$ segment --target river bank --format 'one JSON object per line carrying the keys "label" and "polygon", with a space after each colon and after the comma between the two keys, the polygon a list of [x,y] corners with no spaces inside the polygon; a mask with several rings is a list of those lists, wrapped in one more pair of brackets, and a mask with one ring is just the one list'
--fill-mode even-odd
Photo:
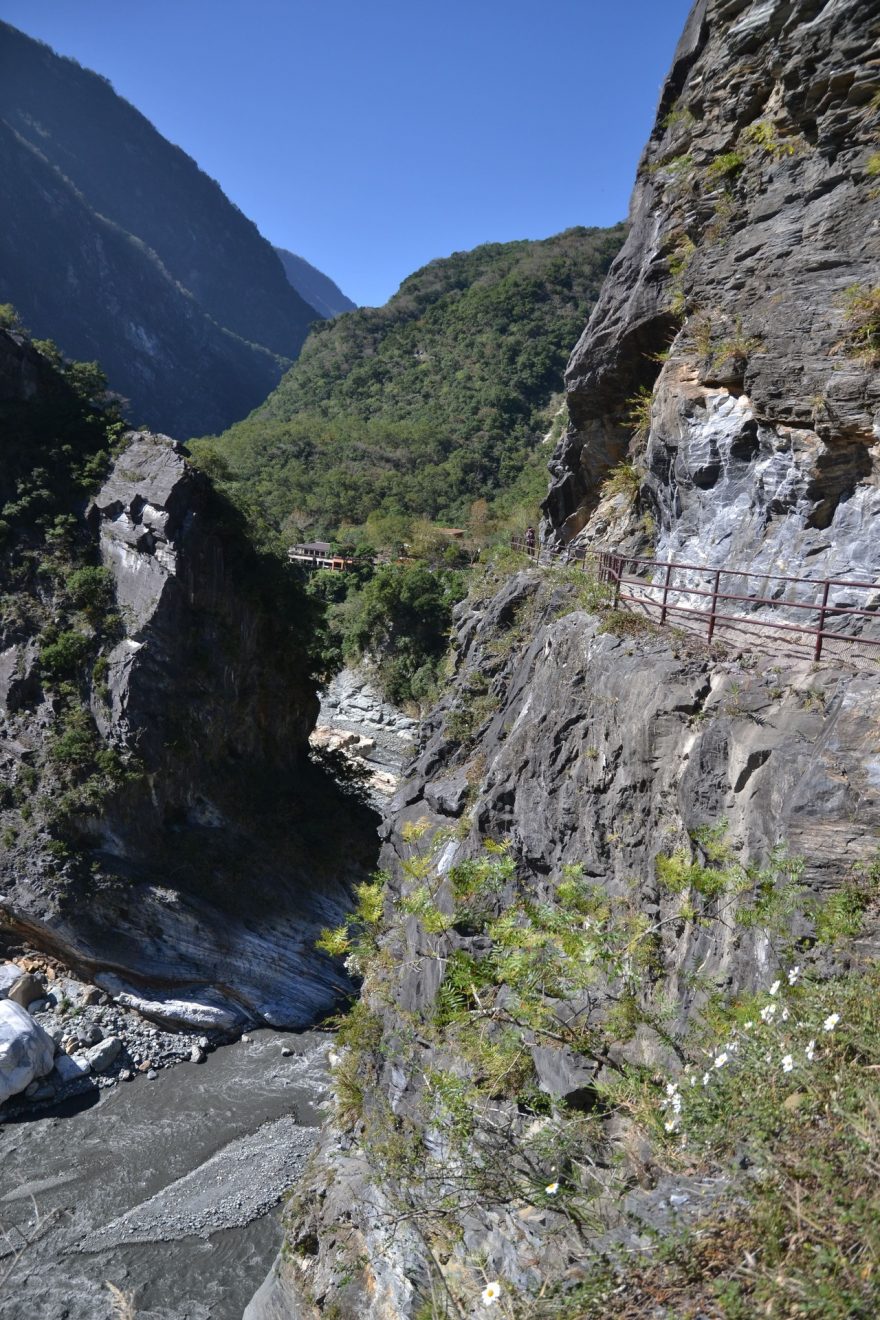
{"label": "river bank", "polygon": [[329,1036],[314,1032],[294,1035],[262,1030],[210,1054],[203,1064],[186,1063],[111,1089],[92,1090],[51,1111],[8,1119],[0,1128],[0,1319],[5,1320],[109,1320],[116,1315],[108,1281],[131,1298],[139,1320],[238,1320],[281,1245],[280,1202],[297,1180],[315,1137],[326,1086]]}

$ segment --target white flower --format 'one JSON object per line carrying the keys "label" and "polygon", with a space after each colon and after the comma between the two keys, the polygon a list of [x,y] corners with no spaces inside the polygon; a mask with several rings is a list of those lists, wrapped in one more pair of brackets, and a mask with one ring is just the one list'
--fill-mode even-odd
{"label": "white flower", "polygon": [[794,1062],[791,1054],[788,1054],[782,1058],[781,1065],[784,1072],[789,1072],[793,1070]]}
{"label": "white flower", "polygon": [[696,1085],[697,1079],[695,1075],[690,1076],[690,1086],[693,1087]]}
{"label": "white flower", "polygon": [[743,1024],[745,1030],[749,1030],[753,1028],[754,1024],[751,1020]]}
{"label": "white flower", "polygon": [[788,976],[788,981],[791,986],[796,984],[800,976],[800,968],[798,964],[790,969]]}
{"label": "white flower", "polygon": [[501,1295],[501,1287],[499,1281],[492,1281],[487,1283],[481,1294],[482,1301],[484,1305],[492,1305]]}
{"label": "white flower", "polygon": [[729,1057],[726,1052],[722,1051],[714,1060],[714,1068],[719,1069],[725,1065]]}
{"label": "white flower", "polygon": [[815,1048],[816,1043],[815,1039],[811,1039],[805,1049],[805,1053],[807,1060],[811,1062],[814,1060]]}
{"label": "white flower", "polygon": [[554,1196],[558,1193],[559,1187],[558,1181],[554,1181],[545,1187],[545,1193],[550,1196]]}
{"label": "white flower", "polygon": [[775,1016],[776,1010],[776,1005],[770,1004],[761,1009],[760,1016],[765,1023],[771,1022]]}
{"label": "white flower", "polygon": [[671,1082],[666,1084],[666,1095],[670,1097],[676,1093],[677,1089],[677,1085]]}
{"label": "white flower", "polygon": [[672,1106],[673,1110],[676,1115],[681,1112],[682,1104],[682,1099],[681,1095],[677,1094],[672,1098]]}
{"label": "white flower", "polygon": [[704,1087],[708,1085],[710,1079],[710,1075],[708,1072],[703,1074],[702,1080],[702,1084]]}
{"label": "white flower", "polygon": [[769,994],[772,996],[776,995],[781,985],[781,981],[777,979],[769,988]]}
{"label": "white flower", "polygon": [[840,1015],[834,1012],[825,1019],[823,1025],[823,1029],[827,1032],[833,1031],[840,1020]]}
{"label": "white flower", "polygon": [[674,1132],[677,1126],[677,1121],[674,1119],[666,1122],[664,1124],[665,1131],[668,1133]]}
{"label": "white flower", "polygon": [[783,1022],[788,1021],[790,1015],[787,1007],[784,1007],[781,1014],[781,1019]]}

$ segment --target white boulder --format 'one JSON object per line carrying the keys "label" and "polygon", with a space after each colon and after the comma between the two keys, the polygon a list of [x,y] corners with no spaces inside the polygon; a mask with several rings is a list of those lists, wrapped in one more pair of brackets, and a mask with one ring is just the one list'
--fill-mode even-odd
{"label": "white boulder", "polygon": [[0,1103],[23,1091],[36,1079],[46,1077],[53,1069],[55,1047],[54,1042],[45,1030],[18,1004],[7,999],[0,1001]]}

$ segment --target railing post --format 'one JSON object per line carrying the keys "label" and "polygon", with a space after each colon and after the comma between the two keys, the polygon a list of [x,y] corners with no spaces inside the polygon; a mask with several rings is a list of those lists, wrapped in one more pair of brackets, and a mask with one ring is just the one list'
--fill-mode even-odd
{"label": "railing post", "polygon": [[619,606],[621,587],[621,580],[624,562],[622,556],[612,556],[612,571],[614,575],[614,594],[613,605],[615,609]]}
{"label": "railing post", "polygon": [[672,564],[668,563],[666,567],[666,572],[663,591],[661,612],[660,619],[661,624],[665,623],[667,611],[667,602],[672,569]]}
{"label": "railing post", "polygon": [[707,637],[707,641],[711,642],[714,633],[717,602],[721,572],[721,570],[717,569],[714,576],[713,591],[710,609],[710,614]]}
{"label": "railing post", "polygon": [[818,661],[821,655],[823,638],[823,634],[830,586],[830,582],[827,578],[824,582],[822,598],[819,613],[819,622],[814,651],[814,661]]}

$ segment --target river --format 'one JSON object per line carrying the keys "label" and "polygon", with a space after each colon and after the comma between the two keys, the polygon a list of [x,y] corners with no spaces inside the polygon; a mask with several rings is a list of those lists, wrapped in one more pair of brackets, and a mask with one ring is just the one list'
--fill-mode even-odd
{"label": "river", "polygon": [[281,1199],[295,1184],[314,1139],[327,1083],[328,1036],[315,1032],[292,1035],[265,1030],[215,1051],[200,1065],[186,1063],[162,1070],[153,1081],[143,1077],[68,1103],[68,1107],[0,1125],[0,1319],[13,1320],[108,1320],[117,1315],[107,1281],[130,1297],[137,1320],[237,1320],[268,1271],[281,1243]]}

